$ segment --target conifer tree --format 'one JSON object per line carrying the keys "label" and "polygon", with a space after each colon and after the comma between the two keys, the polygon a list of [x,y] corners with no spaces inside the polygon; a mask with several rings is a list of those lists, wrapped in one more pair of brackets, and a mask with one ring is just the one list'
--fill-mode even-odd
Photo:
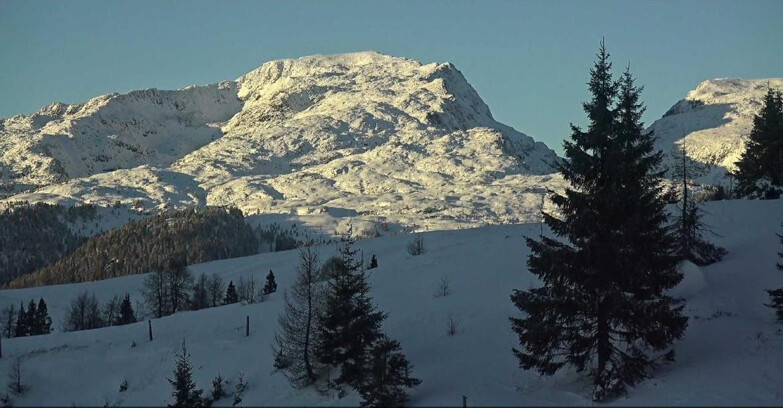
{"label": "conifer tree", "polygon": [[754,116],[753,126],[746,145],[746,149],[737,164],[737,170],[734,175],[737,181],[736,191],[738,196],[748,196],[764,198],[778,198],[783,188],[783,98],[780,91],[769,88],[764,98],[764,105],[759,113]]}
{"label": "conifer tree", "polygon": [[124,297],[120,306],[119,315],[116,324],[119,325],[125,325],[133,323],[137,321],[130,299],[130,295],[126,293],[125,297]]}
{"label": "conifer tree", "polygon": [[24,337],[29,335],[29,330],[27,314],[24,308],[23,302],[20,302],[20,308],[18,312],[15,330],[14,337]]}
{"label": "conifer tree", "polygon": [[625,387],[645,377],[657,360],[647,354],[651,351],[659,352],[668,360],[674,359],[673,351],[665,351],[671,343],[683,335],[688,319],[680,314],[683,306],[675,307],[663,291],[676,285],[683,278],[676,269],[673,238],[666,227],[667,219],[661,184],[663,172],[658,169],[662,154],[653,150],[653,134],[644,132],[640,119],[644,108],[639,100],[641,88],[637,87],[628,69],[618,83],[612,79],[610,57],[602,42],[588,81],[592,99],[583,104],[589,123],[586,132],[573,124],[571,140],[563,142],[567,160],[560,164],[560,170],[571,186],[562,194],[553,194],[552,201],[559,209],[560,217],[544,213],[544,221],[561,240],[541,236],[539,240],[526,238],[531,253],[528,260],[529,270],[543,282],[543,286],[526,291],[515,290],[510,298],[524,314],[522,318],[511,318],[513,331],[518,335],[522,349],[513,349],[522,369],[534,369],[543,375],[551,375],[566,365],[573,366],[577,372],[587,371],[594,384],[593,399],[598,401],[624,391]]}
{"label": "conifer tree", "polygon": [[[783,287],[772,290],[768,290],[770,298],[770,304],[767,305],[775,310],[776,316],[779,322],[783,322]],[[783,263],[778,262],[776,266],[779,271],[783,272]],[[783,235],[778,234],[781,244],[783,244]],[[780,258],[783,258],[783,252],[779,252],[778,254]]]}
{"label": "conifer tree", "polygon": [[52,320],[48,312],[48,308],[43,298],[40,298],[38,305],[36,318],[37,324],[36,326],[38,330],[36,334],[48,334],[52,332]]}
{"label": "conifer tree", "polygon": [[263,294],[266,295],[276,292],[277,288],[277,284],[275,280],[275,277],[271,269],[270,270],[266,278],[266,282],[264,287],[263,290]]}
{"label": "conifer tree", "polygon": [[226,292],[223,303],[226,304],[231,304],[239,302],[239,297],[236,288],[233,283],[233,281],[230,281],[228,286],[226,290]]}
{"label": "conifer tree", "polygon": [[358,250],[352,249],[352,240],[346,239],[339,248],[341,261],[328,282],[323,310],[318,319],[319,342],[316,350],[318,360],[328,366],[340,366],[340,374],[335,381],[336,384],[347,384],[355,386],[362,377],[363,359],[366,355],[366,351],[374,341],[382,337],[381,324],[387,315],[376,310],[369,296],[369,286],[362,261],[357,259]]}
{"label": "conifer tree", "polygon": [[204,390],[196,388],[196,385],[192,378],[192,367],[190,361],[190,355],[187,353],[184,338],[181,347],[176,354],[177,359],[173,379],[167,379],[173,389],[172,394],[175,401],[167,406],[171,408],[184,408],[203,407],[201,396]]}
{"label": "conifer tree", "polygon": [[708,265],[720,261],[726,253],[725,249],[714,245],[704,238],[704,232],[710,232],[701,220],[704,212],[700,204],[691,196],[688,185],[689,170],[690,166],[684,149],[680,149],[681,158],[674,167],[672,175],[681,180],[681,199],[678,205],[679,213],[674,218],[673,226],[678,255],[681,260],[687,260],[701,266]]}
{"label": "conifer tree", "polygon": [[309,246],[300,250],[300,258],[296,278],[290,290],[284,293],[285,310],[278,320],[279,327],[275,335],[273,350],[275,357],[275,368],[282,371],[294,388],[303,388],[316,381],[316,370],[315,349],[317,342],[316,320],[322,301],[322,292],[318,283],[318,254]]}
{"label": "conifer tree", "polygon": [[40,330],[37,318],[38,317],[37,306],[34,300],[32,298],[28,304],[28,309],[26,315],[25,314],[28,335],[35,335],[39,334]]}
{"label": "conifer tree", "polygon": [[373,342],[372,346],[367,351],[367,356],[362,360],[365,366],[362,370],[363,374],[356,386],[357,392],[362,396],[363,400],[360,406],[365,407],[402,407],[408,400],[406,388],[411,388],[420,384],[421,380],[410,376],[410,372],[412,368],[402,352],[398,341],[382,336]]}
{"label": "conifer tree", "polygon": [[373,254],[371,258],[370,263],[368,269],[373,269],[378,267],[378,264],[377,259],[375,254]]}

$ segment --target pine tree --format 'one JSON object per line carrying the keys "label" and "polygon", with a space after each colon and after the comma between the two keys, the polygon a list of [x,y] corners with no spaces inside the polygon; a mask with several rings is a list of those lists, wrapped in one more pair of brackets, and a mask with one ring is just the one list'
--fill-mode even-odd
{"label": "pine tree", "polygon": [[[773,290],[768,290],[770,298],[770,304],[767,305],[776,310],[776,316],[779,322],[783,322],[783,287]],[[779,271],[783,272],[783,263],[778,262],[776,266]],[[778,234],[781,244],[783,244],[783,235]],[[783,252],[779,252],[778,254],[780,258],[783,258]]]}
{"label": "pine tree", "polygon": [[701,266],[708,265],[720,261],[726,253],[725,249],[714,245],[706,240],[702,234],[709,231],[702,221],[704,212],[700,204],[693,198],[688,189],[689,163],[684,149],[680,149],[681,160],[673,169],[673,175],[681,180],[681,200],[678,206],[679,214],[675,216],[673,225],[678,255],[681,260],[687,260]]}
{"label": "pine tree", "polygon": [[38,318],[37,305],[32,298],[28,304],[28,309],[26,315],[26,323],[27,327],[28,335],[38,335],[41,330],[38,323],[37,316]]}
{"label": "pine tree", "polygon": [[186,408],[199,407],[203,406],[201,396],[203,389],[197,389],[195,383],[192,378],[192,367],[190,363],[190,355],[187,353],[184,338],[180,349],[176,354],[177,359],[174,374],[174,379],[167,379],[173,389],[172,394],[175,401],[167,406],[171,408]]}
{"label": "pine tree", "polygon": [[420,384],[421,380],[410,376],[410,372],[412,368],[402,352],[398,341],[383,336],[373,342],[372,346],[367,351],[367,356],[362,359],[365,366],[362,370],[363,374],[356,386],[357,392],[362,396],[363,400],[360,406],[365,407],[401,407],[409,400],[405,388],[411,388]]}
{"label": "pine tree", "polygon": [[119,314],[118,318],[116,322],[117,325],[125,325],[133,323],[137,321],[130,299],[130,295],[126,293],[120,306]]}
{"label": "pine tree", "polygon": [[378,264],[377,259],[375,254],[373,254],[371,258],[370,263],[368,269],[373,269],[378,267]]}
{"label": "pine tree", "polygon": [[356,385],[362,377],[363,360],[370,345],[382,336],[381,325],[387,315],[376,310],[369,296],[369,286],[362,262],[356,260],[358,250],[351,249],[352,241],[346,240],[339,248],[341,260],[335,274],[328,282],[323,310],[318,319],[319,342],[316,351],[317,358],[322,363],[332,366],[340,366],[340,374],[334,383]]}
{"label": "pine tree", "polygon": [[764,198],[778,198],[783,188],[783,99],[781,92],[768,88],[761,111],[754,117],[753,126],[746,145],[746,149],[737,164],[737,170],[734,175],[737,180],[736,192],[739,197],[748,196]]}
{"label": "pine tree", "polygon": [[276,292],[277,288],[277,284],[275,280],[275,277],[271,269],[270,270],[266,278],[266,282],[264,287],[263,290],[263,294],[266,295]]}
{"label": "pine tree", "polygon": [[[628,69],[618,83],[612,79],[609,56],[602,41],[589,84],[592,100],[582,104],[590,122],[586,132],[573,124],[571,140],[563,143],[567,160],[560,164],[561,173],[571,185],[563,195],[553,194],[552,201],[559,209],[562,218],[544,213],[545,222],[563,241],[543,236],[538,240],[526,238],[531,254],[528,260],[529,270],[543,282],[544,286],[526,291],[515,290],[510,298],[525,317],[511,318],[513,331],[518,335],[523,350],[513,349],[522,369],[534,369],[543,375],[551,375],[566,365],[574,366],[578,373],[587,370],[594,383],[593,400],[602,400],[645,377],[657,360],[648,356],[648,351],[663,352],[673,341],[682,337],[688,320],[680,314],[683,306],[675,307],[663,291],[676,285],[683,278],[676,270],[677,259],[674,253],[674,240],[665,225],[667,220],[661,185],[662,171],[658,170],[662,154],[653,150],[653,134],[644,132],[640,119],[644,108],[639,101],[641,88],[637,87]],[[672,351],[662,354],[668,361],[674,358]]]}
{"label": "pine tree", "polygon": [[37,334],[48,334],[52,332],[52,320],[48,313],[48,308],[43,298],[40,298],[37,310],[36,320],[38,329]]}
{"label": "pine tree", "polygon": [[303,388],[316,381],[315,348],[317,343],[316,320],[322,301],[322,294],[318,284],[317,273],[319,269],[317,253],[309,246],[300,250],[300,259],[296,278],[290,290],[284,293],[285,310],[278,320],[279,327],[275,335],[273,350],[275,357],[275,368],[282,371],[294,388]]}
{"label": "pine tree", "polygon": [[223,302],[225,304],[231,304],[239,302],[239,297],[236,288],[233,283],[233,281],[230,281],[228,287],[227,287],[225,296]]}
{"label": "pine tree", "polygon": [[17,319],[16,324],[14,337],[24,337],[29,335],[29,330],[27,314],[25,311],[23,302],[20,302],[20,308],[17,315]]}

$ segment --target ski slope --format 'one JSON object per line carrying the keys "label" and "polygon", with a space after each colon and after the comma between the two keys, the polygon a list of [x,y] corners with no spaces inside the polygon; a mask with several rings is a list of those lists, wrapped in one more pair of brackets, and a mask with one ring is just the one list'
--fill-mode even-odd
{"label": "ski slope", "polygon": [[[283,304],[282,293],[293,280],[298,251],[284,251],[191,266],[194,274],[217,272],[227,281],[253,276],[261,283],[270,268],[275,272],[280,289],[261,303],[229,305],[152,320],[154,341],[147,340],[147,322],[66,334],[60,330],[68,301],[84,290],[94,292],[102,302],[128,291],[134,301],[139,299],[144,275],[89,283],[0,291],[0,307],[44,296],[58,332],[48,335],[3,340],[0,376],[8,371],[14,357],[23,358],[23,381],[30,391],[13,401],[16,406],[90,405],[126,406],[163,405],[171,401],[168,381],[174,368],[174,353],[184,338],[192,358],[195,382],[208,393],[218,371],[231,382],[226,388],[231,392],[241,371],[249,386],[242,404],[246,406],[356,406],[361,400],[352,392],[342,399],[310,389],[293,390],[281,374],[272,373],[271,342]],[[536,405],[591,405],[589,380],[566,369],[549,378],[520,370],[510,349],[519,345],[507,318],[518,313],[508,298],[513,288],[525,289],[538,284],[524,266],[528,252],[521,237],[540,234],[540,223],[423,233],[428,252],[414,258],[404,249],[413,236],[406,234],[361,240],[357,244],[366,259],[376,253],[380,267],[371,271],[372,295],[379,308],[390,313],[383,329],[399,341],[422,384],[411,392],[411,406],[459,405],[466,394],[469,406]],[[687,298],[686,314],[691,317],[685,338],[676,345],[677,361],[658,370],[653,378],[631,389],[628,397],[612,401],[606,405],[724,405],[783,406],[783,325],[775,323],[773,311],[763,305],[767,300],[765,289],[783,287],[783,274],[775,270],[783,212],[783,201],[727,201],[707,203],[705,220],[719,236],[713,240],[730,251],[722,263],[699,269],[689,264],[684,286],[675,290]],[[449,278],[452,295],[438,298],[432,296],[443,276]],[[460,331],[453,337],[446,334],[449,314],[458,320]],[[322,261],[336,252],[333,244],[319,248]],[[250,337],[244,337],[245,316],[250,316]],[[128,381],[128,391],[118,392],[123,379]],[[229,398],[218,401],[215,406],[229,406]]]}

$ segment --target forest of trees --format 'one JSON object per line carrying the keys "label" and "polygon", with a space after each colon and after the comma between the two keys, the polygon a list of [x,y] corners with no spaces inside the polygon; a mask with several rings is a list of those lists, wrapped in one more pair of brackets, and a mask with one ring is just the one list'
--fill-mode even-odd
{"label": "forest of trees", "polygon": [[76,234],[71,226],[77,221],[86,221],[95,219],[97,215],[96,207],[90,205],[67,207],[42,203],[31,204],[20,202],[11,204],[0,213],[0,284],[4,284],[16,278],[53,264],[60,259],[70,254],[83,244],[87,239]]}
{"label": "forest of trees", "polygon": [[130,222],[121,227],[89,240],[70,255],[51,266],[13,280],[8,286],[17,288],[55,284],[92,281],[149,272],[156,269],[164,268],[176,257],[181,257],[187,265],[222,259],[252,255],[258,252],[258,242],[253,231],[245,222],[241,211],[233,208],[209,207],[202,209],[189,209],[169,212],[141,220]]}

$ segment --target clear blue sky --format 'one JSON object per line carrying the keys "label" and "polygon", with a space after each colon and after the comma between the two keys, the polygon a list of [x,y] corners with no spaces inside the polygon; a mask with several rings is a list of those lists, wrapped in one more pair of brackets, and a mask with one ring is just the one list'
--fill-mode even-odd
{"label": "clear blue sky", "polygon": [[307,55],[372,50],[427,62],[454,62],[488,104],[496,118],[546,143],[559,152],[562,139],[569,135],[568,122],[585,123],[580,104],[587,96],[585,84],[597,45],[604,36],[618,73],[629,61],[641,84],[645,84],[646,122],[650,123],[704,79],[719,77],[765,78],[783,76],[783,1],[481,1],[463,2],[319,1],[297,2],[170,1],[62,2],[1,1],[0,6],[0,118],[33,111],[54,101],[77,103],[101,94],[153,87],[168,89],[233,79],[269,60]]}

